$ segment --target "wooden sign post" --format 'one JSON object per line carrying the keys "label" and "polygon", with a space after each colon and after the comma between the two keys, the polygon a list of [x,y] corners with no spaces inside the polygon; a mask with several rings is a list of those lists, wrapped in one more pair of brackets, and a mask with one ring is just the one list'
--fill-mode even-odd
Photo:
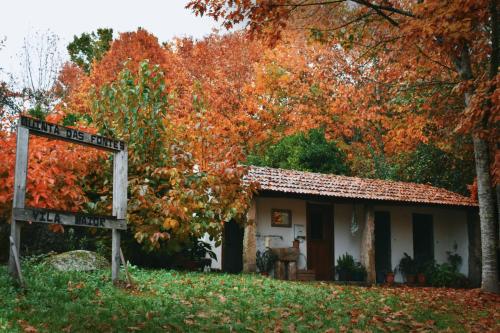
{"label": "wooden sign post", "polygon": [[[21,222],[48,223],[77,226],[112,229],[112,279],[114,283],[119,279],[120,258],[120,230],[126,230],[127,195],[128,177],[128,161],[127,146],[124,141],[112,139],[32,118],[21,115],[17,129],[17,139],[13,207],[11,227],[9,267],[9,272],[22,282],[22,277],[19,260]],[[114,153],[113,180],[113,205],[112,216],[101,216],[28,207],[25,207],[26,187],[26,182],[28,166],[28,150],[30,134],[56,139],[89,146],[99,149],[106,150]]]}

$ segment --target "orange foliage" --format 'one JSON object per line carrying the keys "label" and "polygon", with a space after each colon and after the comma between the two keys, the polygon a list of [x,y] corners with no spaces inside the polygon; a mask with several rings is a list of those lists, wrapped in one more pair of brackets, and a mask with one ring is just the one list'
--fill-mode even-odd
{"label": "orange foliage", "polygon": [[[289,30],[306,30],[313,38],[329,46],[330,57],[336,60],[333,66],[341,66],[330,111],[333,115],[347,111],[356,114],[350,121],[356,124],[350,129],[364,129],[365,139],[373,146],[382,146],[387,153],[411,149],[419,142],[431,140],[445,147],[449,144],[444,141],[454,135],[457,127],[463,132],[480,134],[488,137],[493,148],[498,140],[498,121],[499,117],[498,96],[499,86],[495,79],[488,80],[489,59],[492,53],[491,47],[489,1],[483,0],[460,0],[456,1],[436,0],[420,2],[410,1],[361,1],[354,3],[311,3],[300,5],[291,0],[266,0],[255,3],[250,1],[191,0],[187,6],[197,14],[205,14],[220,20],[228,27],[247,21],[250,33],[271,37],[271,42],[275,44],[279,38],[286,39]],[[469,78],[457,65],[465,49],[470,56],[472,73]],[[290,81],[276,82],[272,86],[283,86],[286,90],[298,82],[296,78]],[[472,93],[470,106],[466,111],[463,107],[463,97],[465,92]],[[290,48],[288,53],[303,52],[303,48],[298,49]],[[292,113],[302,111],[294,107]],[[305,72],[314,72],[312,67]],[[491,100],[490,106],[484,104]]]}
{"label": "orange foliage", "polygon": [[[26,205],[32,207],[49,208],[70,211],[77,211],[82,209],[82,205],[88,200],[81,186],[81,181],[95,166],[102,157],[103,153],[93,149],[56,140],[52,140],[31,135],[29,141],[29,158],[28,163]],[[16,137],[14,133],[1,132],[0,141],[0,156],[2,156],[2,163],[0,163],[0,218],[5,220],[9,218],[12,206],[12,199],[14,184],[14,171],[16,144]],[[48,116],[47,121],[56,122],[60,117],[59,115]]]}
{"label": "orange foliage", "polygon": [[[484,114],[483,103],[490,97],[494,106],[488,110],[490,123],[498,121],[498,88],[490,95],[493,83],[484,78],[489,49],[486,31],[486,1],[461,0],[452,2],[436,0],[419,3],[405,1],[387,5],[383,12],[392,13],[389,18],[379,15],[373,8],[340,4],[333,6],[306,6],[292,13],[287,6],[275,6],[277,1],[239,1],[229,10],[217,0],[190,1],[189,7],[200,13],[222,18],[227,26],[249,19],[250,30],[282,37],[272,48],[241,33],[219,36],[213,35],[197,42],[186,38],[174,40],[171,44],[161,45],[156,37],[142,29],[121,34],[101,60],[94,63],[88,76],[73,65],[66,65],[61,72],[58,88],[63,101],[56,107],[63,117],[70,114],[93,116],[95,126],[109,130],[111,135],[127,136],[134,130],[121,126],[128,113],[139,113],[143,140],[137,140],[152,151],[162,144],[168,146],[164,165],[148,155],[157,164],[139,163],[139,148],[131,147],[132,191],[138,213],[131,218],[140,239],[149,239],[153,245],[173,234],[199,234],[204,230],[221,231],[214,217],[201,228],[189,224],[192,214],[216,207],[221,221],[230,218],[229,207],[241,215],[246,207],[248,193],[237,192],[244,170],[238,166],[248,152],[284,136],[324,125],[328,137],[343,142],[351,161],[356,164],[357,155],[369,156],[368,146],[389,155],[413,149],[419,142],[433,141],[445,149],[451,145],[447,141],[459,124],[467,131],[474,129]],[[84,192],[75,184],[87,173],[98,156],[42,139],[33,140],[31,173],[45,176],[33,179],[37,187],[32,198],[39,205],[67,207],[74,201],[79,204],[85,201]],[[118,107],[101,92],[111,87],[124,89],[119,77],[128,70],[136,86],[141,87],[139,81],[148,79],[141,76],[140,68],[146,58],[153,75],[163,75],[155,86],[168,101],[159,104],[168,109],[162,117],[166,130],[158,135],[148,122],[156,110],[148,105],[143,90],[137,92],[137,100],[131,101],[121,95],[123,108]],[[454,69],[453,60],[459,45],[470,43],[475,80],[463,80]],[[146,196],[140,194],[150,178],[163,182],[168,180],[169,195],[153,191]],[[0,190],[11,188],[12,164],[0,164]],[[200,178],[199,188],[190,188],[180,180],[194,173],[193,168],[207,176]],[[1,150],[8,156],[13,155],[14,137],[3,134]],[[469,110],[463,111],[463,92],[474,85],[475,91]],[[311,37],[290,27],[290,22],[296,22],[301,28],[313,26]],[[64,149],[69,160],[61,164],[55,156],[55,148]],[[213,190],[219,203],[207,203],[209,196],[201,190]],[[9,196],[1,191],[0,206],[7,210]],[[52,192],[62,191],[62,198],[54,202]],[[493,129],[487,133],[492,139],[499,135]],[[50,159],[40,158],[35,151],[44,152]],[[96,110],[95,101],[102,103]],[[75,163],[86,159],[90,163]]]}

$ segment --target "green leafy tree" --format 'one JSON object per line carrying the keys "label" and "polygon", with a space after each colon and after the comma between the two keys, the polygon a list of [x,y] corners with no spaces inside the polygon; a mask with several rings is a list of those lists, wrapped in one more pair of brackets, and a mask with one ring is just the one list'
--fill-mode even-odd
{"label": "green leafy tree", "polygon": [[83,69],[86,73],[90,72],[92,64],[94,60],[100,60],[109,49],[113,38],[113,29],[107,28],[99,28],[96,32],[86,33],[82,33],[79,37],[74,35],[73,41],[68,44],[67,48],[71,61],[73,62]]}
{"label": "green leafy tree", "polygon": [[158,65],[151,66],[147,60],[139,64],[137,74],[125,68],[115,81],[94,92],[92,99],[92,121],[103,135],[121,138],[128,143],[129,164],[128,175],[129,179],[128,212],[127,220],[136,240],[153,248],[159,248],[162,244],[171,249],[179,248],[179,242],[184,243],[193,237],[198,238],[207,233],[219,241],[224,222],[234,219],[241,221],[246,213],[252,188],[244,188],[239,185],[244,168],[201,170],[199,161],[192,153],[198,135],[192,128],[180,122],[180,118],[175,116],[174,108],[176,100],[174,89],[165,84],[165,74]]}
{"label": "green leafy tree", "polygon": [[474,161],[471,152],[468,156],[462,153],[463,157],[458,157],[448,152],[442,150],[432,143],[428,144],[420,143],[415,150],[410,154],[405,166],[400,169],[401,173],[401,180],[419,183],[427,183],[436,186],[448,189],[452,191],[468,195],[467,184],[472,184],[474,179]]}
{"label": "green leafy tree", "polygon": [[347,158],[345,153],[337,145],[335,141],[329,141],[326,139],[324,129],[318,128],[310,130],[308,133],[299,133],[285,137],[275,144],[270,146],[262,155],[252,154],[247,159],[248,164],[255,165],[314,172],[340,174],[349,174],[349,167],[345,162]]}

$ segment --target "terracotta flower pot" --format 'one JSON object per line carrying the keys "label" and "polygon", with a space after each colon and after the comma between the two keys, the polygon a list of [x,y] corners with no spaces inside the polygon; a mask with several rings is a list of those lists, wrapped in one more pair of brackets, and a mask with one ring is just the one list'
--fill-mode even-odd
{"label": "terracotta flower pot", "polygon": [[390,273],[386,273],[386,283],[391,284],[393,284],[394,283],[395,275],[393,272],[388,272]]}
{"label": "terracotta flower pot", "polygon": [[297,249],[299,249],[300,243],[300,241],[298,240],[294,240],[293,243],[293,247]]}
{"label": "terracotta flower pot", "polygon": [[339,277],[339,281],[352,281],[352,273],[348,271],[340,270],[338,272]]}
{"label": "terracotta flower pot", "polygon": [[414,284],[416,280],[416,276],[413,274],[407,274],[406,276],[405,274],[406,283],[409,284]]}
{"label": "terracotta flower pot", "polygon": [[420,272],[417,276],[417,280],[420,286],[421,285],[425,285],[426,281],[426,277],[425,274],[421,273]]}

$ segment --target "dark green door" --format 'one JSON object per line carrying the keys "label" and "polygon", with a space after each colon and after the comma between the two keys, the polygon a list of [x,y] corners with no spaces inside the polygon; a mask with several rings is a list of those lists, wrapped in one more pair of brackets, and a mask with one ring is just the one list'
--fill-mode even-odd
{"label": "dark green door", "polygon": [[426,263],[434,259],[434,249],[433,226],[433,220],[432,215],[428,214],[413,214],[413,240],[414,258],[417,264],[421,264]]}
{"label": "dark green door", "polygon": [[222,250],[222,271],[229,273],[238,273],[242,271],[243,267],[243,261],[242,257],[243,251],[243,243],[244,229],[240,225],[233,221],[224,223],[223,239]]}
{"label": "dark green door", "polygon": [[392,270],[391,263],[391,237],[390,216],[389,212],[375,212],[375,260],[376,278],[378,283],[383,283],[385,279],[385,275],[388,271]]}

